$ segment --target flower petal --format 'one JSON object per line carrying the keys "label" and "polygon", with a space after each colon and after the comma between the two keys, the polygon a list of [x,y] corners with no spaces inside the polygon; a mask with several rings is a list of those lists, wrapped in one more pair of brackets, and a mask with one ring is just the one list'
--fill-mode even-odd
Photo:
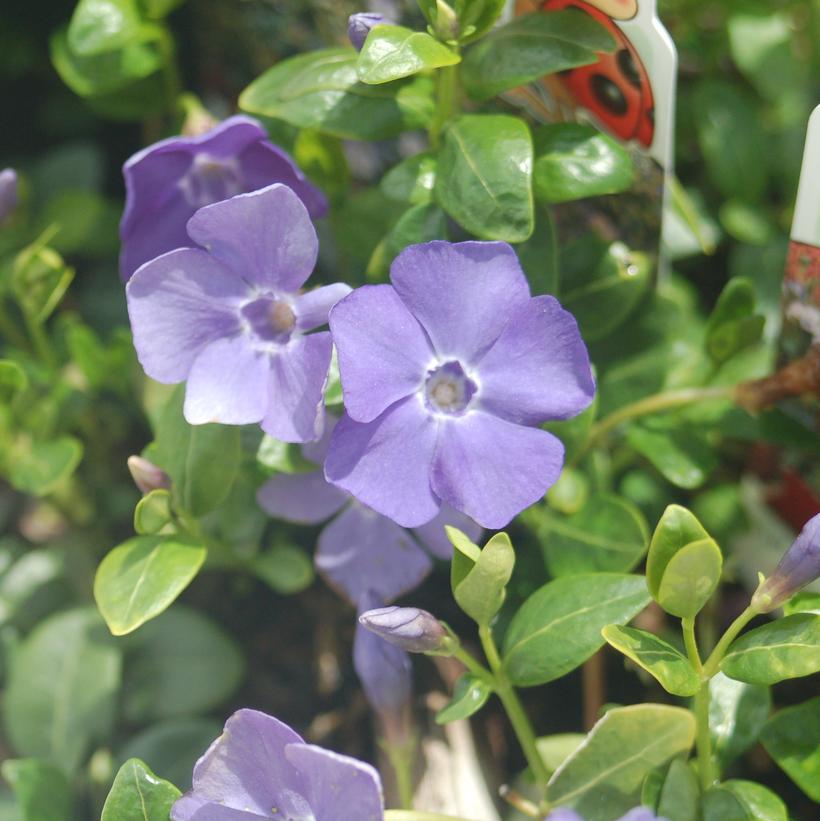
{"label": "flower petal", "polygon": [[200,208],[188,222],[187,229],[191,239],[208,250],[238,275],[250,282],[288,292],[296,291],[307,280],[315,265],[318,249],[318,240],[306,207],[295,193],[285,185],[277,183],[258,190]]}
{"label": "flower petal", "polygon": [[330,285],[322,286],[297,296],[294,301],[294,307],[296,315],[296,327],[303,331],[309,331],[328,323],[328,313],[334,306],[338,302],[350,293],[352,289],[344,283],[335,283]]}
{"label": "flower petal", "polygon": [[288,746],[285,751],[287,758],[300,772],[307,786],[306,796],[314,818],[322,821],[383,821],[384,807],[380,778],[375,769],[367,764],[313,745],[295,744]]}
{"label": "flower petal", "polygon": [[370,422],[396,401],[420,389],[434,354],[421,327],[389,285],[361,286],[336,305],[331,312],[329,322],[338,354],[345,408],[352,418],[359,422]]}
{"label": "flower petal", "polygon": [[239,327],[236,306],[247,292],[244,283],[207,254],[199,249],[179,249],[163,255],[142,266],[127,284],[126,295],[134,342],[139,360],[149,377],[163,383],[174,383],[185,380],[196,357],[208,343],[237,331]]}
{"label": "flower petal", "polygon": [[239,425],[258,422],[263,418],[268,402],[268,385],[270,366],[269,354],[254,349],[247,338],[241,333],[232,337],[220,339],[208,344],[195,360],[188,376],[185,396],[184,415],[189,424],[196,425],[210,422]]}
{"label": "flower petal", "polygon": [[329,413],[325,410],[323,419],[322,432],[320,437],[314,441],[305,442],[301,446],[302,455],[307,460],[319,466],[323,465],[329,446],[332,433],[338,421],[338,417]]}
{"label": "flower petal", "polygon": [[418,585],[431,569],[431,562],[409,533],[390,519],[355,502],[325,527],[320,535],[315,559],[316,567],[328,584],[342,594],[355,606],[363,595],[369,591],[380,597],[383,602],[389,602]]}
{"label": "flower petal", "polygon": [[332,340],[328,331],[295,338],[285,347],[271,357],[269,380],[269,403],[262,422],[262,429],[275,438],[288,442],[304,442],[316,439],[321,431],[323,394],[332,352]]}
{"label": "flower petal", "polygon": [[397,402],[371,423],[358,423],[345,414],[335,428],[325,463],[325,476],[329,481],[353,494],[359,501],[406,527],[417,527],[427,522],[438,513],[440,503],[430,486],[430,473],[438,435],[437,424],[423,409],[418,398],[413,396]]}
{"label": "flower petal", "polygon": [[327,482],[322,471],[294,474],[277,474],[268,479],[257,491],[257,501],[261,508],[272,517],[300,524],[317,524],[329,518],[350,500],[350,495],[344,491]]}
{"label": "flower petal", "polygon": [[529,287],[514,250],[504,242],[471,242],[454,243],[435,241],[408,247],[392,262],[390,277],[398,295],[426,331],[440,359],[457,359],[464,367],[473,364],[496,340],[509,319],[512,312],[530,298]]}
{"label": "flower petal", "polygon": [[469,516],[484,527],[493,530],[503,528],[519,512],[539,500],[559,476],[563,462],[563,446],[557,438],[543,430],[520,426],[480,411],[473,411],[464,416],[444,423],[439,437],[432,474],[433,489],[442,499]]}
{"label": "flower petal", "polygon": [[588,353],[573,316],[562,308],[553,296],[538,296],[515,312],[495,343],[476,366],[480,387],[480,404],[488,412],[517,423],[534,425],[549,419],[567,419],[580,413],[593,400],[595,389]]}
{"label": "flower petal", "polygon": [[466,515],[454,509],[448,503],[443,503],[439,514],[429,522],[420,527],[414,528],[413,532],[435,557],[449,561],[453,557],[453,546],[446,535],[445,526],[452,526],[462,531],[472,542],[478,542],[483,532],[483,528]]}
{"label": "flower petal", "polygon": [[171,821],[246,821],[260,817],[244,810],[227,807],[217,802],[204,801],[190,794],[186,794],[176,801],[172,808],[170,816]]}

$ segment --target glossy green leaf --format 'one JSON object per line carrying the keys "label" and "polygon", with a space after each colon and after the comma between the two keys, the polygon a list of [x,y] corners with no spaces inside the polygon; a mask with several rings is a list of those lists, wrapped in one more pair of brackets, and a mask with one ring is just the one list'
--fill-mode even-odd
{"label": "glossy green leaf", "polygon": [[[527,240],[517,246],[516,250],[519,260],[534,293],[558,294],[559,289],[558,250],[558,242],[555,225],[549,207],[536,208],[536,220],[534,232]],[[575,419],[555,424],[571,424]],[[570,461],[568,455],[566,461]]]}
{"label": "glossy green leaf", "polygon": [[783,604],[783,610],[785,615],[790,615],[794,613],[812,613],[820,615],[820,593],[816,593],[808,591],[804,591],[797,594]]}
{"label": "glossy green leaf", "polygon": [[381,180],[380,187],[384,194],[391,199],[416,205],[427,204],[431,199],[436,177],[437,161],[435,155],[427,152],[423,152],[411,156],[403,160],[384,175]]}
{"label": "glossy green leaf", "polygon": [[711,538],[692,512],[681,506],[672,504],[666,508],[657,525],[651,539],[647,560],[647,584],[653,597],[657,598],[664,573],[671,558],[682,548],[690,543]]}
{"label": "glossy green leaf", "polygon": [[293,157],[299,167],[332,201],[340,199],[347,194],[350,184],[350,172],[342,141],[313,129],[301,129],[297,135],[293,147]]}
{"label": "glossy green leaf", "polygon": [[[463,2],[459,11],[460,33],[459,40],[463,43],[467,43],[480,37],[491,29],[500,16],[506,4],[506,0],[469,0]],[[458,2],[455,7],[458,9]]]}
{"label": "glossy green leaf", "polygon": [[770,219],[767,208],[761,205],[747,203],[742,200],[732,199],[727,201],[720,207],[719,214],[720,222],[729,235],[740,242],[755,246],[765,246],[776,237],[776,231]]}
{"label": "glossy green leaf", "polygon": [[26,373],[18,363],[10,359],[2,359],[0,362],[0,401],[8,403],[15,394],[25,389],[28,384],[28,378]]}
{"label": "glossy green leaf", "polygon": [[684,758],[675,758],[671,763],[662,784],[657,807],[658,818],[664,818],[668,821],[699,821],[700,790],[696,774]]}
{"label": "glossy green leaf", "polygon": [[17,447],[9,468],[8,480],[16,489],[37,496],[43,496],[53,491],[74,472],[82,459],[83,445],[79,440],[68,435],[50,441],[33,442],[27,447]]}
{"label": "glossy green leaf", "polygon": [[[567,515],[578,513],[585,505],[589,498],[589,480],[581,471],[565,466],[558,479],[547,492],[546,498],[550,507],[560,513]],[[643,542],[648,543],[648,532]],[[630,568],[613,568],[617,569],[632,569]],[[559,572],[552,575],[561,575]]]}
{"label": "glossy green leaf", "polygon": [[612,494],[592,494],[580,511],[564,518],[554,513],[545,517],[539,529],[539,536],[551,575],[555,577],[593,572],[626,572],[632,570],[640,561],[646,552],[649,540],[648,527],[642,514],[633,504]]}
{"label": "glossy green leaf", "polygon": [[466,534],[454,527],[445,525],[445,532],[454,549],[451,564],[451,587],[453,591],[473,568],[480,556],[480,548],[469,539]]}
{"label": "glossy green leaf", "polygon": [[20,755],[45,758],[71,774],[76,772],[93,742],[105,740],[112,731],[122,666],[121,651],[113,642],[97,612],[91,607],[58,613],[41,622],[23,642],[12,657],[3,704],[4,723],[11,746]]}
{"label": "glossy green leaf", "polygon": [[395,25],[377,25],[371,29],[359,54],[357,65],[358,79],[367,84],[381,84],[401,79],[423,71],[456,64],[461,59],[457,52],[447,47],[428,34]]}
{"label": "glossy green leaf", "polygon": [[638,803],[643,780],[652,769],[689,750],[694,740],[695,722],[691,712],[682,708],[652,704],[640,704],[610,709],[595,725],[584,743],[551,778],[547,790],[547,799],[554,806],[571,806],[588,821],[613,821]]}
{"label": "glossy green leaf", "polygon": [[9,759],[3,762],[0,771],[3,777],[12,788],[15,794],[19,811],[19,821],[73,821],[73,799],[70,786],[63,771],[50,762],[33,758],[26,759]]}
{"label": "glossy green leaf", "polygon": [[314,472],[320,467],[302,456],[301,446],[297,444],[284,442],[265,434],[261,438],[256,455],[256,462],[268,476],[277,473],[284,473],[288,474]]}
{"label": "glossy green leaf", "polygon": [[534,133],[535,158],[533,172],[534,193],[536,198],[548,203],[556,203],[621,192],[629,188],[634,181],[634,169],[631,157],[621,143],[594,128],[572,123],[563,123],[540,127]]}
{"label": "glossy green leaf", "polygon": [[166,610],[195,577],[205,560],[207,551],[205,547],[180,541],[176,537],[140,536],[123,543],[109,552],[98,567],[94,583],[95,600],[113,635],[126,635]]}
{"label": "glossy green leaf", "polygon": [[465,672],[457,679],[452,698],[449,704],[437,713],[435,719],[437,724],[445,724],[456,720],[465,719],[479,711],[487,701],[493,690],[486,681],[475,676],[469,672]]}
{"label": "glossy green leaf", "polygon": [[552,774],[578,749],[585,739],[585,735],[578,733],[564,733],[537,738],[536,744],[539,754],[548,772]]}
{"label": "glossy green leaf", "polygon": [[720,786],[706,792],[702,800],[702,821],[787,821],[788,815],[786,807],[779,797],[765,787],[754,782],[739,780],[724,781]]}
{"label": "glossy green leaf", "polygon": [[760,734],[761,743],[774,760],[803,791],[816,802],[820,802],[820,695],[801,704],[778,711],[767,723]]}
{"label": "glossy green leaf", "polygon": [[676,486],[688,489],[701,487],[718,464],[713,451],[702,432],[691,424],[669,425],[649,420],[648,421],[631,425],[627,432],[627,440],[631,446],[650,461],[666,479]]}
{"label": "glossy green leaf", "polygon": [[409,129],[425,128],[433,114],[432,84],[429,78],[421,77],[395,85],[372,86],[360,82],[357,73],[358,54],[351,48],[335,48],[299,55],[282,61],[264,73],[242,92],[239,106],[249,113],[280,119],[302,128],[312,128],[343,139],[385,139]]}
{"label": "glossy green leaf", "polygon": [[787,679],[810,675],[820,670],[820,616],[808,613],[801,613],[785,617],[748,632],[732,643],[720,666],[722,671],[729,677],[753,684],[768,685]]}
{"label": "glossy green leaf", "polygon": [[525,122],[519,118],[506,115],[462,115],[446,129],[440,155],[434,191],[437,200],[444,210],[467,230],[482,239],[521,242],[531,235],[534,225],[534,212],[531,186],[533,154],[531,135]]}
{"label": "glossy green leaf", "polygon": [[506,586],[511,577],[515,561],[515,552],[507,534],[502,532],[494,535],[484,546],[474,563],[453,587],[453,595],[459,607],[481,626],[487,626],[500,610],[506,595]]}
{"label": "glossy green leaf", "polygon": [[755,290],[751,281],[742,277],[733,277],[725,286],[708,321],[705,343],[707,352],[713,361],[719,364],[726,361],[739,351],[760,341],[766,319],[761,315],[754,313],[756,301]]}
{"label": "glossy green leaf", "polygon": [[263,581],[276,592],[283,595],[290,595],[300,592],[310,586],[315,576],[313,564],[310,557],[301,548],[287,544],[280,544],[255,556],[250,563],[250,568],[254,575]]}
{"label": "glossy green leaf", "polygon": [[719,672],[709,682],[709,726],[712,737],[713,749],[724,768],[756,743],[758,736],[768,717],[771,707],[771,696],[768,688],[736,681]]}
{"label": "glossy green leaf", "polygon": [[136,506],[134,514],[134,530],[141,535],[156,535],[167,525],[172,522],[171,495],[167,489],[155,489],[140,499]]}
{"label": "glossy green leaf", "polygon": [[26,624],[29,611],[41,616],[43,603],[47,605],[49,609],[59,602],[61,597],[60,582],[66,571],[67,552],[59,547],[49,548],[28,550],[15,558],[8,557],[9,565],[0,575],[0,625],[10,621]]}
{"label": "glossy green leaf", "polygon": [[532,686],[559,678],[579,666],[605,643],[600,631],[609,624],[621,624],[630,620],[648,604],[650,599],[643,577],[616,573],[601,573],[569,576],[549,582],[530,596],[512,618],[504,640],[503,664],[512,682],[520,686]]}
{"label": "glossy green leaf", "polygon": [[122,48],[138,36],[141,22],[135,0],[80,0],[75,9],[68,28],[67,37],[70,48],[79,55],[88,56],[107,51],[112,51]]}
{"label": "glossy green leaf", "polygon": [[671,614],[682,618],[695,616],[707,602],[719,583],[722,569],[722,555],[716,543],[711,539],[705,539],[687,544],[671,557],[664,571],[656,599],[662,608]]}
{"label": "glossy green leaf", "polygon": [[609,625],[603,629],[602,633],[607,642],[649,673],[671,694],[686,697],[694,695],[700,687],[700,679],[689,660],[669,643],[650,633],[637,629],[615,625]]}
{"label": "glossy green leaf", "polygon": [[596,52],[609,51],[615,47],[615,42],[604,27],[589,15],[574,9],[549,14],[535,13],[518,17],[495,30],[470,49],[464,61],[462,76],[467,93],[474,99],[483,101],[512,88],[536,80],[545,75],[596,62],[598,58]]}
{"label": "glossy green leaf", "polygon": [[386,238],[385,248],[388,263],[407,246],[447,238],[447,218],[441,208],[435,203],[429,203],[411,206],[398,220]]}
{"label": "glossy green leaf", "polygon": [[167,821],[174,803],[182,794],[173,784],[157,777],[140,759],[131,758],[120,767],[102,810],[101,821]]}

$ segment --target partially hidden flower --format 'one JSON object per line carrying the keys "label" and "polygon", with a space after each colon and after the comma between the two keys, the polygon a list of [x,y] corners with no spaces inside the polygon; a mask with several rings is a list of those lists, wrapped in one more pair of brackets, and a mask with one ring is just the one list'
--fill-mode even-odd
{"label": "partially hidden flower", "polygon": [[438,515],[444,502],[487,528],[500,529],[522,510],[540,499],[561,473],[564,450],[558,438],[536,426],[545,421],[571,418],[591,403],[595,389],[588,354],[573,317],[552,296],[532,296],[514,251],[506,242],[433,242],[407,247],[391,264],[391,284],[362,286],[336,305],[330,314],[330,325],[337,348],[346,413],[334,430],[325,464],[326,479],[404,527],[418,527]]}
{"label": "partially hidden flower", "polygon": [[348,492],[327,482],[321,467],[338,418],[328,414],[325,419],[323,436],[317,441],[305,443],[301,449],[306,460],[316,465],[316,471],[290,474],[278,473],[266,481],[257,493],[257,504],[271,516],[298,524],[317,524],[331,519],[319,535],[315,559],[317,569],[328,583],[356,607],[364,594],[370,592],[389,602],[418,585],[431,569],[431,563],[421,544],[436,557],[449,560],[452,556],[452,546],[446,536],[444,525],[459,527],[473,540],[479,539],[483,530],[467,517],[444,505],[434,519],[410,533],[390,519],[357,502]]}
{"label": "partially hidden flower", "polygon": [[133,455],[127,458],[127,466],[136,486],[143,494],[147,494],[154,490],[171,488],[171,478],[164,470],[143,457],[137,455]]}
{"label": "partially hidden flower", "polygon": [[753,596],[752,605],[760,613],[770,612],[780,606],[797,592],[820,576],[820,513],[808,521],[791,546],[781,559],[773,573],[762,583]]}
{"label": "partially hidden flower", "polygon": [[301,289],[313,270],[319,243],[306,207],[290,187],[277,184],[199,209],[188,222],[189,244],[203,246],[174,249],[141,266],[125,287],[135,349],[147,375],[163,384],[187,381],[183,415],[191,425],[212,422],[240,425],[261,422],[262,428],[277,439],[293,442],[311,441],[321,433],[323,394],[333,348],[329,332],[307,333],[325,324],[331,306],[351,289],[340,282],[302,293]]}
{"label": "partially hidden flower", "polygon": [[0,172],[0,225],[6,221],[17,207],[18,201],[18,179],[15,169],[7,168]]}
{"label": "partially hidden flower", "polygon": [[325,197],[305,176],[287,153],[270,142],[263,126],[257,120],[244,116],[232,116],[205,134],[169,138],[150,145],[127,160],[123,168],[126,190],[126,204],[120,227],[121,246],[120,271],[123,281],[127,281],[140,265],[164,253],[189,244],[185,226],[190,217],[201,207],[278,183],[287,184],[299,196],[314,219],[323,215],[328,207]]}
{"label": "partially hidden flower", "polygon": [[298,734],[277,719],[255,710],[241,709],[229,717],[222,734],[196,763],[193,774],[193,788],[173,804],[170,816],[173,821],[239,821],[263,818],[283,821],[383,821],[384,810],[381,783],[378,773],[368,764],[304,742]]}
{"label": "partially hidden flower", "polygon": [[[668,821],[664,818],[656,815],[649,809],[645,807],[635,807],[619,818],[617,821]],[[559,808],[554,810],[546,817],[545,821],[585,821],[584,818],[573,810],[566,808]]]}
{"label": "partially hidden flower", "polygon": [[391,22],[386,19],[384,15],[378,13],[360,12],[349,15],[348,21],[348,37],[351,43],[357,51],[361,51],[368,34],[374,26]]}
{"label": "partially hidden flower", "polygon": [[359,616],[359,623],[367,629],[396,647],[408,652],[419,653],[433,653],[441,651],[451,639],[445,627],[429,612],[418,608],[390,606],[367,610]]}

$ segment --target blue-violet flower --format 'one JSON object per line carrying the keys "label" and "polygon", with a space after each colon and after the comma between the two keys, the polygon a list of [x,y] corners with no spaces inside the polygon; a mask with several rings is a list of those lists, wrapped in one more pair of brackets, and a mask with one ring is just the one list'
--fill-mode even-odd
{"label": "blue-violet flower", "polygon": [[18,178],[14,169],[6,168],[0,172],[0,225],[2,225],[15,209],[18,203]]}
{"label": "blue-violet flower", "polygon": [[368,34],[374,26],[391,22],[380,13],[358,12],[350,15],[348,19],[348,37],[351,43],[357,51],[361,51]]}
{"label": "blue-violet flower", "polygon": [[[619,818],[617,821],[666,821],[664,817],[657,816],[649,809],[645,807],[635,807]],[[585,821],[584,818],[574,811],[566,808],[557,808],[546,817],[545,821]]]}
{"label": "blue-violet flower", "polygon": [[448,643],[449,635],[442,623],[427,611],[412,607],[388,606],[368,610],[359,615],[360,624],[393,645],[408,652],[425,653],[440,651]]}

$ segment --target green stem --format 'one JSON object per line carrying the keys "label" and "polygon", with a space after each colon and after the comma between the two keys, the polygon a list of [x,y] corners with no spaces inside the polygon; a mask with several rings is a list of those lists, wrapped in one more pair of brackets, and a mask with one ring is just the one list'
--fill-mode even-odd
{"label": "green stem", "polygon": [[37,355],[46,366],[55,370],[58,366],[58,360],[48,336],[45,332],[43,325],[28,313],[24,312],[25,324]]}
{"label": "green stem", "polygon": [[726,631],[723,635],[705,663],[703,669],[704,676],[711,679],[718,671],[719,666],[731,644],[740,632],[753,618],[759,614],[756,608],[750,604],[735,620]]}
{"label": "green stem", "polygon": [[713,764],[709,723],[709,679],[704,679],[694,698],[694,712],[696,723],[696,745],[698,760],[698,768],[701,786],[704,791],[712,786],[716,778]]}
{"label": "green stem", "polygon": [[514,730],[537,784],[544,787],[549,779],[549,774],[537,749],[535,734],[521,702],[514,688],[507,678],[502,666],[500,657],[489,626],[479,626],[479,634],[483,648],[494,676],[495,690],[500,699]]}
{"label": "green stem", "polygon": [[437,84],[436,111],[428,132],[431,145],[434,149],[438,148],[441,134],[446,124],[456,115],[458,108],[458,70],[457,65],[442,67],[436,74]]}
{"label": "green stem", "polygon": [[413,764],[416,747],[415,738],[411,738],[407,743],[401,746],[384,741],[383,746],[395,775],[400,805],[402,809],[413,810]]}
{"label": "green stem", "polygon": [[460,646],[453,649],[453,656],[462,662],[467,668],[467,669],[477,677],[494,686],[495,685],[493,674],[477,661],[476,659]]}
{"label": "green stem", "polygon": [[698,674],[702,675],[703,671],[703,667],[698,648],[695,631],[695,618],[682,618],[682,628],[685,647],[690,661]]}

